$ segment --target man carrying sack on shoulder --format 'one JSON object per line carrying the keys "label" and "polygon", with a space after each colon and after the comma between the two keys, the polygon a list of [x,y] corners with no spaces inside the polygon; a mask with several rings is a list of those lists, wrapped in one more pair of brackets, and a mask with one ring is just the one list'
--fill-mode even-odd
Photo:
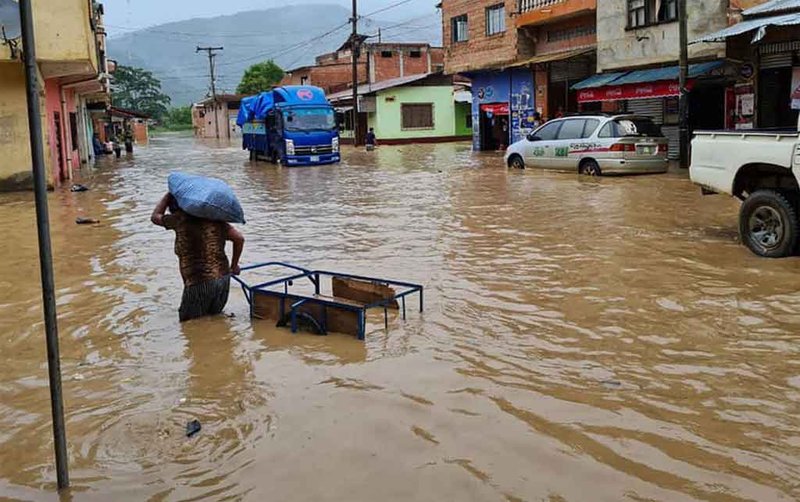
{"label": "man carrying sack on shoulder", "polygon": [[[225,221],[194,216],[180,207],[179,198],[168,192],[161,199],[152,213],[151,220],[154,224],[175,232],[175,252],[179,259],[180,270],[184,283],[184,290],[178,316],[181,322],[205,316],[217,315],[223,311],[228,299],[231,274],[238,275],[240,271],[239,260],[241,256],[245,239],[239,231]],[[233,242],[233,254],[229,263],[225,250],[226,241]]]}

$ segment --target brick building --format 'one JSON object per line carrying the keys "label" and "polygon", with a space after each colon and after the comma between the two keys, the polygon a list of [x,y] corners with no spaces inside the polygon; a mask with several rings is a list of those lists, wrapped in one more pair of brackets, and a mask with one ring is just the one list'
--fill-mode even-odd
{"label": "brick building", "polygon": [[[442,70],[444,63],[444,52],[442,48],[432,47],[426,43],[392,43],[370,42],[368,37],[361,35],[357,37],[360,49],[357,62],[359,84],[372,83],[414,75],[426,74]],[[351,86],[352,78],[352,36],[336,51],[318,56],[313,66],[305,66],[287,71],[280,85],[314,85],[322,88],[328,93],[338,92]]]}

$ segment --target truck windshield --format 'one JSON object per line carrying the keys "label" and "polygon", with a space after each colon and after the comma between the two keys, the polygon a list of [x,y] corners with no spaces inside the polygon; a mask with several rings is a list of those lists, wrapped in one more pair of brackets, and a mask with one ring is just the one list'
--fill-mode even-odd
{"label": "truck windshield", "polygon": [[304,131],[323,130],[327,131],[335,128],[335,117],[333,109],[329,108],[301,108],[299,109],[289,110],[284,112],[284,117],[285,129],[289,131]]}

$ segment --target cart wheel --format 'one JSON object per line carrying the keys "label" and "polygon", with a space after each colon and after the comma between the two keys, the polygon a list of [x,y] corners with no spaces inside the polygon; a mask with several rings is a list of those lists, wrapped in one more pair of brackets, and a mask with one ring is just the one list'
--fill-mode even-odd
{"label": "cart wheel", "polygon": [[[306,312],[299,312],[297,315],[298,330],[307,332],[326,337],[327,333],[323,328],[321,324],[310,314]],[[286,327],[291,326],[291,313],[287,313],[277,324],[277,327]]]}

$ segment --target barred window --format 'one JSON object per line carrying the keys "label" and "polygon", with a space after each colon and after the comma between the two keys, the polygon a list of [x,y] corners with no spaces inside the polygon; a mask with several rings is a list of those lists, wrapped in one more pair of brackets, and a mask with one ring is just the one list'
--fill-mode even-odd
{"label": "barred window", "polygon": [[632,28],[646,26],[648,23],[647,0],[628,0],[628,25]]}
{"label": "barred window", "polygon": [[402,129],[431,129],[434,127],[433,104],[428,103],[426,104],[404,104],[401,106],[402,120]]}
{"label": "barred window", "polygon": [[504,4],[500,4],[494,5],[486,8],[486,35],[489,36],[495,35],[505,31],[505,11]]}
{"label": "barred window", "polygon": [[454,17],[451,20],[452,42],[463,42],[469,40],[468,29],[468,16],[465,14],[460,16]]}

